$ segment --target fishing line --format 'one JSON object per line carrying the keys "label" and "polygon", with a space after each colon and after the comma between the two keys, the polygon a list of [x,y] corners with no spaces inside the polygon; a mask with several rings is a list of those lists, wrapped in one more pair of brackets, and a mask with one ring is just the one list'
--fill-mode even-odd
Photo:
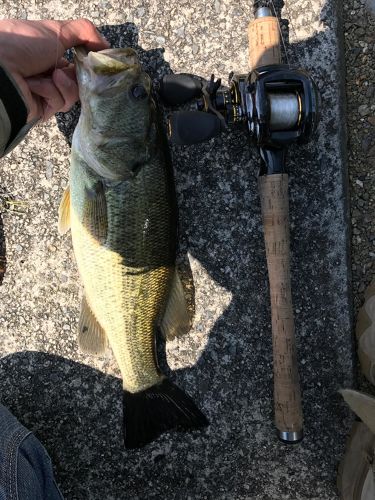
{"label": "fishing line", "polygon": [[[60,25],[58,29],[56,32],[56,36],[55,41],[56,41],[55,48],[55,64],[50,74],[50,78],[52,79],[53,72],[57,69],[58,61],[58,60],[59,38],[61,29]],[[49,142],[49,155],[48,160],[49,164],[48,166],[49,168],[53,168],[52,155],[52,140],[50,135]],[[46,121],[42,124],[45,125]]]}
{"label": "fishing line", "polygon": [[59,26],[59,28],[56,33],[56,52],[55,63],[54,72],[57,68],[58,60],[59,60],[58,53],[59,38],[62,28],[62,26]]}
{"label": "fishing line", "polygon": [[[53,175],[54,165],[52,149],[53,143],[52,134],[47,132],[51,130],[49,126],[46,132],[49,136],[49,144],[47,156],[47,161],[45,166],[45,170],[44,174],[48,181],[52,180],[47,177],[48,170],[52,170],[52,177]],[[55,33],[55,62],[51,69],[50,68],[49,75],[46,76],[52,80],[52,76],[58,67],[59,57],[59,40],[63,26],[59,25]],[[40,123],[44,129],[46,126],[47,122],[39,120],[39,125]],[[51,120],[56,116],[54,115],[49,119]],[[43,20],[49,20],[47,19],[43,18]]]}
{"label": "fishing line", "polygon": [[273,0],[270,0],[270,2],[272,7],[273,13],[277,20],[279,31],[283,47],[287,63],[288,66],[290,66],[290,63],[287,51],[286,45],[282,31],[281,26],[280,20],[275,7]]}

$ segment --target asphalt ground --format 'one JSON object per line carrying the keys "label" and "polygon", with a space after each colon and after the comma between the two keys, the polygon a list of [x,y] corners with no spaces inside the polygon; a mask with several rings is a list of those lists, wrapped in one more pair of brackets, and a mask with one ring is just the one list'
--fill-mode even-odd
{"label": "asphalt ground", "polygon": [[[0,184],[4,196],[20,201],[19,211],[3,210],[0,227],[5,271],[0,289],[0,400],[43,442],[51,456],[59,486],[67,499],[221,498],[266,499],[337,499],[336,473],[352,418],[336,391],[355,384],[349,249],[350,230],[345,118],[344,63],[340,1],[286,1],[281,13],[289,62],[305,68],[315,77],[322,97],[321,121],[314,141],[304,148],[291,148],[289,152],[292,282],[305,421],[305,440],[293,447],[278,442],[273,424],[272,393],[272,353],[269,296],[257,183],[259,160],[244,130],[233,130],[205,144],[189,147],[172,147],[180,218],[180,260],[189,260],[194,281],[196,309],[194,324],[189,336],[167,343],[167,358],[173,380],[188,392],[207,415],[212,425],[204,432],[166,434],[140,451],[124,451],[122,439],[122,403],[120,374],[112,354],[99,358],[83,355],[77,347],[76,334],[81,289],[69,236],[57,235],[57,209],[69,175],[69,145],[66,139],[72,133],[76,112],[37,127],[17,149],[1,163]],[[26,2],[6,1],[0,7],[0,16],[35,19],[87,17],[102,27],[114,46],[134,45],[155,83],[167,72],[187,72],[206,79],[213,73],[225,81],[230,71],[247,72],[247,24],[253,18],[251,2],[203,2],[103,1],[99,3],[63,2]]]}
{"label": "asphalt ground", "polygon": [[[364,293],[368,285],[374,280],[375,238],[374,226],[375,212],[375,96],[375,74],[374,70],[375,54],[374,50],[375,38],[375,0],[366,0],[345,2],[343,13],[343,26],[345,46],[346,74],[347,118],[348,140],[348,163],[350,194],[351,220],[351,247],[352,287],[355,320],[359,307],[364,303]],[[360,367],[358,367],[358,386],[364,392],[374,395],[375,389],[360,372]]]}

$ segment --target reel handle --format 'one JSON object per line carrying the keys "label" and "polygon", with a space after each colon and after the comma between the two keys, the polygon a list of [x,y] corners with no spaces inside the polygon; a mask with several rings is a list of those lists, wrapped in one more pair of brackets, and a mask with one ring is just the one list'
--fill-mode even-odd
{"label": "reel handle", "polygon": [[221,121],[216,115],[201,111],[182,111],[173,113],[172,114],[169,119],[168,130],[168,135],[172,143],[179,145],[190,145],[206,141],[220,134],[223,129],[223,126]]}
{"label": "reel handle", "polygon": [[164,102],[167,106],[175,106],[180,105],[194,98],[200,97],[202,93],[202,86],[201,82],[186,74],[169,74],[164,76],[160,84],[159,94]]}
{"label": "reel handle", "polygon": [[290,254],[288,178],[287,174],[260,175],[258,182],[260,195],[268,271],[271,301],[273,353],[274,389],[275,423],[279,438],[286,443],[295,443],[301,440],[303,436],[303,419],[295,339],[294,319],[292,302],[290,272]]}

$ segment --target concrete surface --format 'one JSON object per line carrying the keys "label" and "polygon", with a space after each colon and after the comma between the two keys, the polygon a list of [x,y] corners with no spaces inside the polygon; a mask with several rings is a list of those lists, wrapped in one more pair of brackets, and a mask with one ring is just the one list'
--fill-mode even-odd
{"label": "concrete surface", "polygon": [[[375,142],[375,0],[351,0],[344,4],[343,14],[346,64],[347,126],[350,133],[348,137],[348,164],[350,191],[351,223],[352,286],[354,309],[354,318],[364,302],[364,293],[366,289],[375,278]],[[363,375],[358,381],[359,389],[369,394],[375,394],[375,389]]]}
{"label": "concrete surface", "polygon": [[344,27],[346,66],[347,116],[347,126],[350,131],[348,139],[348,166],[351,197],[350,201],[351,211],[352,239],[352,285],[355,313],[364,302],[364,291],[374,278],[375,274],[375,232],[374,228],[375,212],[375,52],[375,1],[365,0],[359,1],[351,0],[344,5]]}
{"label": "concrete surface", "polygon": [[[340,2],[333,0],[286,0],[282,11],[290,61],[308,69],[315,76],[322,93],[322,118],[315,141],[302,150],[292,149],[289,156],[293,294],[304,405],[306,437],[301,444],[289,448],[276,440],[272,419],[272,366],[269,299],[257,184],[258,156],[248,148],[245,131],[233,131],[200,146],[173,148],[181,227],[181,256],[188,252],[195,284],[196,316],[190,336],[167,345],[167,358],[174,380],[201,405],[211,422],[207,431],[188,434],[168,433],[141,451],[124,451],[122,443],[122,412],[120,375],[112,355],[98,359],[80,354],[76,342],[80,287],[69,237],[57,236],[57,208],[68,177],[69,147],[54,121],[37,128],[0,166],[0,188],[27,203],[24,215],[8,211],[2,214],[7,266],[0,292],[0,401],[40,438],[52,456],[58,483],[67,499],[327,499],[336,499],[336,471],[352,419],[336,390],[353,385],[351,306],[348,259],[347,189],[340,34]],[[6,0],[0,7],[2,17],[43,18],[89,17],[98,25],[111,25],[105,32],[118,45],[130,44],[142,47],[141,58],[155,80],[167,71],[188,72],[208,78],[212,72],[225,80],[232,69],[247,72],[247,22],[252,19],[251,1],[144,1],[56,2]],[[66,134],[73,126],[74,114],[59,121]]]}

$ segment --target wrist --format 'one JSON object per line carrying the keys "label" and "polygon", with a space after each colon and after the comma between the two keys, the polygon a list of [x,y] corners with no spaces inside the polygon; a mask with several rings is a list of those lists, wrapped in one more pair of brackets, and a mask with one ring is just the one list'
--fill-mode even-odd
{"label": "wrist", "polygon": [[15,71],[9,71],[7,66],[7,72],[13,82],[14,85],[26,109],[26,122],[30,122],[36,118],[38,114],[38,110],[26,81],[25,78]]}
{"label": "wrist", "polygon": [[22,84],[20,78],[16,75],[12,75],[5,66],[0,65],[0,90],[1,110],[2,116],[1,120],[2,124],[2,149],[0,152],[0,156],[7,153],[12,149],[20,142],[32,125],[27,123],[29,111],[22,89]]}

